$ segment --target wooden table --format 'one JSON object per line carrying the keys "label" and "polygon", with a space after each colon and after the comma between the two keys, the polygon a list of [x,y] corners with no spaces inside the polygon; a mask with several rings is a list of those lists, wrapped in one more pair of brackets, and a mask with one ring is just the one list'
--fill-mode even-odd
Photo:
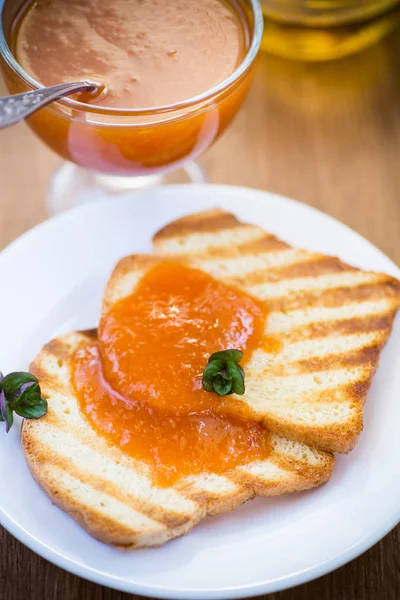
{"label": "wooden table", "polygon": [[[301,65],[263,56],[251,94],[239,117],[222,139],[203,158],[212,181],[260,188],[297,198],[341,220],[366,237],[396,261],[400,263],[400,35],[396,34],[379,45],[356,57],[324,65]],[[44,200],[48,179],[59,161],[22,125],[0,133],[0,247],[5,245],[24,231],[46,218]],[[269,596],[270,600],[398,600],[400,596],[400,527],[364,555],[341,569],[314,582],[289,591]],[[33,554],[0,528],[0,596],[2,600],[121,600],[129,596],[87,582],[66,573]]]}

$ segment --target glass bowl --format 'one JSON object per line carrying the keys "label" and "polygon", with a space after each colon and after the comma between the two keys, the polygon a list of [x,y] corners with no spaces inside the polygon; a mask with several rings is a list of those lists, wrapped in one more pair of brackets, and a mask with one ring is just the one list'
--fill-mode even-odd
{"label": "glass bowl", "polygon": [[[161,181],[164,174],[185,165],[199,157],[218,137],[226,128],[237,113],[249,89],[256,59],[261,44],[263,29],[263,16],[258,0],[240,0],[248,27],[248,49],[243,61],[228,78],[204,93],[175,104],[145,109],[120,109],[85,104],[75,99],[67,98],[57,102],[37,112],[27,120],[29,126],[43,142],[69,163],[56,174],[51,186],[50,212],[57,212],[103,193],[117,193]],[[24,70],[13,55],[9,45],[13,23],[18,13],[24,6],[26,0],[0,0],[0,47],[1,65],[6,83],[11,93],[19,93],[44,87]],[[190,165],[188,169],[189,177],[198,181],[204,179],[201,170]]]}

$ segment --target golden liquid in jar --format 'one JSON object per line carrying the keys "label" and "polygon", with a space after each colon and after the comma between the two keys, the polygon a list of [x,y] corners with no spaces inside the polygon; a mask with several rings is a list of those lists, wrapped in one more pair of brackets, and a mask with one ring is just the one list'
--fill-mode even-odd
{"label": "golden liquid in jar", "polygon": [[342,57],[359,51],[377,42],[399,24],[400,12],[393,9],[400,4],[397,0],[261,0],[265,23],[263,49],[274,54],[297,60],[323,61]]}

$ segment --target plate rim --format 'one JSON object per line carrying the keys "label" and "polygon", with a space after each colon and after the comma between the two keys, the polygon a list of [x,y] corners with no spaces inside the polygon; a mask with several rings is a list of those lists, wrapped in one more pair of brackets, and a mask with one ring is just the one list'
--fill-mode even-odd
{"label": "plate rim", "polygon": [[[218,600],[251,597],[266,593],[272,593],[300,585],[325,575],[356,559],[386,536],[400,521],[400,509],[384,521],[380,528],[369,533],[347,550],[325,560],[318,564],[279,578],[248,585],[208,589],[194,588],[190,589],[168,588],[158,585],[146,585],[125,580],[83,565],[59,552],[33,535],[10,516],[0,505],[0,524],[15,538],[38,555],[59,567],[86,580],[124,592],[144,595],[155,598],[169,598],[179,600],[194,600],[213,599]],[[400,278],[400,269],[385,253],[352,228],[335,218],[308,204],[282,195],[251,187],[217,184],[178,184],[165,186],[170,191],[179,190],[179,194],[195,189],[211,191],[211,189],[239,194],[250,194],[264,198],[266,202],[271,198],[284,204],[317,213],[320,218],[346,229],[350,233],[372,249]],[[108,205],[112,202],[122,203],[128,201],[135,202],[127,195],[111,200],[107,198],[80,206],[45,220],[22,234],[0,251],[0,266],[20,244],[28,243],[42,232],[53,228],[55,223],[60,227],[64,223],[74,219],[77,214],[89,214],[101,205]],[[158,190],[162,194],[163,187]]]}

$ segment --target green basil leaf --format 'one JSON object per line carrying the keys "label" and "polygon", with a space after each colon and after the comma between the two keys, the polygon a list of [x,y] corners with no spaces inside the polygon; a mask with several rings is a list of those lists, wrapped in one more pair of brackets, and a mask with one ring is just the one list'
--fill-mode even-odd
{"label": "green basil leaf", "polygon": [[225,368],[218,372],[218,375],[223,378],[223,379],[227,381],[231,381],[232,379],[232,377]]}
{"label": "green basil leaf", "polygon": [[207,392],[212,392],[214,391],[213,384],[213,378],[207,379],[203,377],[202,381],[202,385],[203,389]]}
{"label": "green basil leaf", "polygon": [[14,402],[14,407],[21,406],[34,406],[40,402],[41,396],[41,392],[40,388],[39,383],[32,382],[27,384],[23,384],[20,389],[20,394]]}
{"label": "green basil leaf", "polygon": [[244,353],[239,350],[235,349],[227,349],[229,350],[220,351],[212,354],[209,359],[209,363],[218,360],[225,362],[229,361],[238,362],[242,359]]}
{"label": "green basil leaf", "polygon": [[243,380],[245,375],[243,367],[239,364],[235,365],[241,374],[243,378]]}
{"label": "green basil leaf", "polygon": [[224,362],[219,360],[214,361],[208,363],[204,370],[204,375],[207,377],[211,377],[216,375],[221,371],[223,370],[224,366]]}
{"label": "green basil leaf", "polygon": [[34,406],[25,405],[21,406],[15,406],[15,411],[19,416],[30,419],[37,419],[42,417],[47,414],[48,408],[48,404],[46,400],[42,396],[38,403]]}
{"label": "green basil leaf", "polygon": [[213,388],[216,393],[220,396],[224,396],[229,394],[232,393],[232,381],[224,379],[221,375],[217,375],[213,380]]}
{"label": "green basil leaf", "polygon": [[245,390],[244,379],[244,373],[242,367],[232,362],[227,363],[227,369],[231,376],[232,380],[232,389],[233,393],[235,393],[239,395],[243,395]]}
{"label": "green basil leaf", "polygon": [[203,373],[202,381],[203,389],[208,392],[214,392],[213,386],[213,382],[214,378],[219,374],[220,365],[222,369],[223,364],[219,361],[215,361],[215,363],[209,363],[206,367]]}
{"label": "green basil leaf", "polygon": [[228,395],[234,393],[241,395],[244,394],[245,387],[244,384],[244,369],[237,363],[243,357],[243,353],[239,350],[235,349],[230,349],[214,353],[210,357],[207,365],[203,373],[202,381],[204,390],[208,392],[214,392],[221,396]]}
{"label": "green basil leaf", "polygon": [[21,388],[24,384],[30,383],[34,383],[38,384],[37,378],[29,373],[21,372],[13,372],[4,377],[1,384],[4,391],[8,399],[12,399],[18,395]]}

